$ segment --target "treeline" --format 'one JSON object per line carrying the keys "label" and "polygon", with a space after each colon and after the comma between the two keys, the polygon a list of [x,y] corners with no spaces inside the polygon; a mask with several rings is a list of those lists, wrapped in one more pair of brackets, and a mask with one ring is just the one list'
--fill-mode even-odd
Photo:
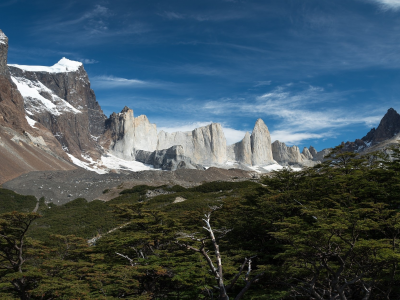
{"label": "treeline", "polygon": [[[342,151],[340,147],[334,150],[328,160],[320,165],[297,172],[285,169],[263,178],[260,182],[215,182],[188,189],[178,186],[156,187],[167,193],[151,198],[146,197],[146,193],[155,187],[139,186],[121,193],[120,197],[106,203],[95,201],[89,203],[81,198],[62,206],[47,205],[42,198],[38,213],[23,212],[21,197],[9,191],[0,190],[2,207],[16,211],[0,214],[0,299],[271,299],[358,299],[400,299],[399,250],[400,219],[400,149],[391,149],[391,159],[382,154],[374,153],[364,156]],[[27,198],[30,207],[34,205],[31,198]]]}

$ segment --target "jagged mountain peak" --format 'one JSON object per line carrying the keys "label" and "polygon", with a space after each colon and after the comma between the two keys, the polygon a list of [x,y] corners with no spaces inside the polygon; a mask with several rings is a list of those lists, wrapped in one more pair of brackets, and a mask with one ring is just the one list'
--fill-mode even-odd
{"label": "jagged mountain peak", "polygon": [[394,108],[390,108],[384,116],[381,121],[379,125],[376,129],[372,128],[370,132],[365,136],[361,139],[368,145],[374,145],[383,141],[391,138],[400,132],[400,116]]}
{"label": "jagged mountain peak", "polygon": [[126,106],[121,110],[121,113],[125,113],[131,111],[133,112],[133,110]]}
{"label": "jagged mountain peak", "polygon": [[258,118],[255,124],[254,128],[263,127],[267,127],[264,121],[260,118]]}
{"label": "jagged mountain peak", "polygon": [[64,57],[62,59],[52,66],[48,67],[49,66],[35,66],[25,65],[11,64],[8,66],[14,67],[20,69],[24,71],[36,72],[57,73],[64,73],[75,72],[79,70],[84,65],[80,62],[71,60]]}

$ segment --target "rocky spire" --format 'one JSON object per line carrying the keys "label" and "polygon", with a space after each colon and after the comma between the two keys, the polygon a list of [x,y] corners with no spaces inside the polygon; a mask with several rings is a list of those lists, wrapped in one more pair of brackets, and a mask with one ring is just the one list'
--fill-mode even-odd
{"label": "rocky spire", "polygon": [[0,30],[0,75],[10,77],[9,72],[7,65],[8,45],[8,39],[1,29]]}
{"label": "rocky spire", "polygon": [[318,152],[316,150],[313,146],[310,146],[309,149],[310,154],[314,157],[316,156]]}
{"label": "rocky spire", "polygon": [[257,120],[250,138],[251,140],[252,161],[252,165],[260,165],[267,164],[273,162],[273,157],[271,147],[271,139],[269,131],[267,127],[262,119]]}
{"label": "rocky spire", "polygon": [[307,147],[304,147],[302,153],[304,155],[305,159],[310,160],[314,159],[313,158],[313,155],[312,155]]}

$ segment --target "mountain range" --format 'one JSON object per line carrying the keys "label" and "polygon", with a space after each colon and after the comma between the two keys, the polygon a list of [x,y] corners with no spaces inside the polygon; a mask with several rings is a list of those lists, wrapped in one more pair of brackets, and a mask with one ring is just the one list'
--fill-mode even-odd
{"label": "mountain range", "polygon": [[[266,172],[288,166],[295,168],[316,165],[331,150],[325,149],[319,152],[312,146],[301,151],[296,145],[290,147],[279,141],[272,142],[268,128],[262,119],[258,119],[251,133],[247,132],[242,140],[232,145],[228,145],[221,124],[214,123],[186,132],[158,132],[156,124],[152,124],[145,115],[135,117],[132,109],[126,107],[120,112],[105,116],[90,85],[90,81],[82,63],[63,58],[51,67],[39,66],[7,65],[8,39],[0,29],[0,165],[0,184],[31,171],[54,170],[71,170],[80,167],[102,174],[155,169],[169,170],[186,169],[203,170],[210,167],[228,168],[237,168],[250,171]],[[372,129],[366,136],[353,142],[343,143],[346,149],[359,152],[374,149],[388,141],[395,142],[395,137],[400,131],[400,115],[393,109],[389,109],[377,128]]]}

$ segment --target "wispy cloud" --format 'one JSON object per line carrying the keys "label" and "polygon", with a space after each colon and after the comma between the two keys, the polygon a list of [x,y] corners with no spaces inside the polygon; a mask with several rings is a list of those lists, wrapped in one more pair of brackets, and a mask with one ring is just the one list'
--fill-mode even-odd
{"label": "wispy cloud", "polygon": [[[95,5],[92,9],[82,13],[79,17],[72,18],[70,13],[66,12],[58,14],[54,17],[48,18],[38,22],[33,26],[34,34],[44,38],[58,41],[62,40],[62,44],[73,44],[80,43],[81,45],[98,43],[109,43],[111,39],[116,39],[127,36],[141,34],[150,30],[142,23],[134,21],[129,22],[128,24],[118,18],[116,19],[113,11],[107,7],[100,5]],[[73,16],[77,15],[74,12]]]}
{"label": "wispy cloud", "polygon": [[213,11],[202,13],[180,13],[173,11],[165,11],[159,14],[160,16],[169,20],[192,20],[200,22],[204,22],[208,21],[215,22],[220,22],[240,19],[244,18],[248,16],[247,12],[235,11],[226,11],[222,13],[218,11]]}
{"label": "wispy cloud", "polygon": [[107,89],[125,87],[138,88],[149,87],[155,84],[153,84],[149,82],[136,79],[129,79],[111,76],[96,76],[94,77],[93,77],[91,81],[92,81],[93,85],[95,85],[97,89]]}
{"label": "wispy cloud", "polygon": [[369,0],[369,2],[373,2],[378,4],[382,9],[387,10],[399,10],[400,8],[400,0]]}
{"label": "wispy cloud", "polygon": [[310,139],[318,139],[332,137],[336,135],[340,129],[350,125],[356,124],[369,126],[377,124],[382,116],[382,112],[372,111],[367,108],[358,108],[356,116],[352,111],[345,107],[340,105],[340,102],[345,100],[345,93],[326,92],[323,88],[304,84],[286,85],[279,86],[273,89],[268,93],[256,97],[251,101],[238,101],[230,100],[210,101],[204,105],[204,109],[215,115],[227,114],[239,111],[247,116],[252,115],[260,116],[267,121],[272,118],[276,123],[272,131],[272,135],[273,139],[278,139],[289,144],[293,144]]}
{"label": "wispy cloud", "polygon": [[174,89],[178,88],[176,84],[168,82],[147,81],[143,80],[135,79],[130,79],[112,76],[102,75],[104,76],[94,76],[91,81],[93,85],[96,89],[103,89],[126,88],[139,88],[158,89],[171,90],[169,89],[175,90]]}
{"label": "wispy cloud", "polygon": [[213,76],[225,76],[228,72],[228,71],[221,68],[212,67],[207,65],[199,64],[185,64],[179,66],[173,67],[170,69],[174,69],[179,72],[183,73],[196,75]]}
{"label": "wispy cloud", "polygon": [[253,86],[256,87],[263,86],[267,86],[271,85],[272,81],[270,80],[266,81],[259,81]]}
{"label": "wispy cloud", "polygon": [[306,140],[315,139],[321,139],[335,136],[333,132],[328,132],[319,134],[315,133],[300,132],[300,133],[296,132],[292,132],[288,130],[275,130],[277,131],[272,131],[270,132],[272,141],[273,141],[277,140],[282,141],[289,145],[295,145],[302,142]]}
{"label": "wispy cloud", "polygon": [[88,59],[84,58],[86,59],[80,59],[78,60],[84,64],[95,64],[99,62],[100,61],[98,61],[94,59]]}

